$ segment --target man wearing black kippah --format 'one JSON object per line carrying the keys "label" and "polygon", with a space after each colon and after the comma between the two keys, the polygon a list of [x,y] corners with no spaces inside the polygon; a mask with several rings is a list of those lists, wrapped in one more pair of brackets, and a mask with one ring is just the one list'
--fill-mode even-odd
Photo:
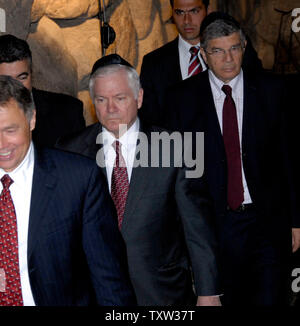
{"label": "man wearing black kippah", "polygon": [[[96,160],[108,182],[110,192],[116,208],[119,228],[126,245],[129,273],[139,306],[158,305],[162,306],[177,305],[220,305],[218,282],[217,249],[214,234],[214,217],[211,213],[211,205],[205,182],[202,178],[198,180],[186,178],[186,166],[178,162],[183,152],[176,153],[177,147],[170,149],[169,164],[165,164],[162,155],[167,152],[160,144],[152,142],[152,135],[159,135],[163,130],[146,124],[137,117],[137,113],[142,104],[143,93],[137,72],[130,64],[114,53],[98,60],[93,67],[90,82],[90,92],[99,122],[87,128],[76,135],[61,140],[57,146],[62,149],[81,154]],[[194,294],[191,271],[193,272],[195,293]],[[166,131],[163,136],[168,137]]]}

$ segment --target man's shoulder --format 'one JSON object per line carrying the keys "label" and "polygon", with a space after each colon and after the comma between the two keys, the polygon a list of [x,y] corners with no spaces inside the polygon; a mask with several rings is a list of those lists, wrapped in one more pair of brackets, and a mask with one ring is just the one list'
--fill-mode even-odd
{"label": "man's shoulder", "polygon": [[56,104],[70,104],[76,106],[74,107],[81,106],[82,108],[82,101],[70,95],[65,94],[61,93],[52,92],[34,88],[32,90],[33,97],[35,102],[51,103],[56,102]]}
{"label": "man's shoulder", "polygon": [[154,50],[150,52],[144,56],[144,61],[148,61],[155,60],[153,61],[159,60],[159,61],[163,58],[168,59],[170,58],[170,54],[174,53],[174,51],[178,50],[178,37],[173,40]]}
{"label": "man's shoulder", "polygon": [[99,123],[94,123],[77,132],[63,137],[58,140],[55,146],[56,148],[73,152],[81,152],[81,149],[84,150],[87,144],[91,143],[91,142],[95,143],[98,135],[101,130],[101,127]]}
{"label": "man's shoulder", "polygon": [[202,91],[204,86],[210,85],[209,84],[208,70],[205,70],[205,71],[198,74],[190,77],[186,79],[180,81],[170,86],[168,90],[172,93],[173,92],[180,92],[178,93],[185,92],[191,92],[195,93],[196,92],[198,93]]}
{"label": "man's shoulder", "polygon": [[275,74],[270,72],[265,71],[261,71],[263,72],[252,74],[248,73],[244,73],[244,80],[246,85],[253,88],[264,91],[269,91],[274,92],[274,96],[275,96],[277,91],[281,92],[285,87],[285,82],[284,77]]}
{"label": "man's shoulder", "polygon": [[[48,161],[46,160],[51,160],[57,163],[58,167],[61,168],[65,166],[66,168],[71,167],[78,167],[84,165],[91,166],[89,167],[94,167],[95,165],[95,161],[91,159],[77,153],[73,153],[64,151],[56,148],[51,148],[43,147],[35,145],[35,151],[38,160],[42,160]],[[62,162],[65,162],[65,164],[61,165]]]}

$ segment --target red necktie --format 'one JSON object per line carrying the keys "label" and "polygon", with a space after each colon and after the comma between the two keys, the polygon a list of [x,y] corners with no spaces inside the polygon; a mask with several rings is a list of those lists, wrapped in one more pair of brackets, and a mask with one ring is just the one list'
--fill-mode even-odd
{"label": "red necktie", "polygon": [[118,219],[118,224],[120,230],[121,228],[122,222],[124,214],[127,197],[129,188],[129,184],[127,171],[126,164],[121,152],[121,145],[119,141],[115,141],[112,146],[113,146],[116,152],[116,156],[115,163],[112,174],[111,191],[111,196],[114,202],[117,211]]}
{"label": "red necktie", "polygon": [[227,198],[229,207],[234,210],[238,208],[242,203],[244,199],[242,177],[242,170],[240,152],[240,147],[238,127],[236,108],[234,101],[232,97],[232,88],[228,85],[223,85],[222,90],[226,95],[223,107],[223,138],[226,152],[227,162]]}
{"label": "red necktie", "polygon": [[199,48],[197,47],[191,47],[189,51],[191,54],[190,63],[189,61],[188,75],[189,77],[193,75],[195,75],[201,72],[202,72],[203,69],[198,55],[199,51]]}
{"label": "red necktie", "polygon": [[3,185],[3,189],[0,198],[0,268],[4,270],[5,276],[5,291],[0,293],[0,306],[23,306],[23,302],[21,288],[19,265],[18,250],[18,239],[16,215],[14,205],[11,196],[9,188],[13,181],[6,173],[1,179]]}

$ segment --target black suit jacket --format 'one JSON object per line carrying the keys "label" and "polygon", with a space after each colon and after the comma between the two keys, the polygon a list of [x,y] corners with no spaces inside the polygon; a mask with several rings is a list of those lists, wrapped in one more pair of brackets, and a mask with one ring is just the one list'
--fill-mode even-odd
{"label": "black suit jacket", "polygon": [[34,101],[36,109],[36,126],[32,134],[34,142],[39,145],[53,147],[58,139],[58,138],[80,130],[85,127],[85,121],[83,115],[83,105],[81,101],[71,96],[63,94],[44,91],[33,88],[32,91]]}
{"label": "black suit jacket", "polygon": [[[242,159],[246,179],[251,198],[263,218],[261,221],[274,241],[279,243],[289,235],[291,225],[298,226],[300,221],[295,194],[291,164],[286,142],[286,127],[284,110],[284,103],[285,97],[284,86],[281,80],[271,76],[263,74],[251,77],[244,73],[244,82],[243,125],[242,134]],[[190,78],[174,86],[167,94],[166,119],[164,123],[172,130],[199,132],[204,132],[205,144],[205,166],[204,171],[214,203],[218,223],[219,231],[222,232],[222,222],[225,216],[227,204],[227,173],[225,149],[212,94],[207,71]]]}
{"label": "black suit jacket", "polygon": [[[133,168],[130,185],[121,232],[126,244],[130,277],[136,294],[139,305],[169,305],[195,303],[189,266],[189,259],[191,261],[197,295],[212,295],[219,294],[217,273],[216,254],[216,245],[213,228],[214,218],[211,213],[211,208],[204,182],[195,184],[191,179],[185,179],[185,168],[175,168],[171,162],[171,167],[165,168],[138,167]],[[97,152],[101,147],[96,144],[96,138],[101,129],[100,123],[90,126],[73,138],[65,139],[58,143],[59,148],[83,154],[95,159]],[[149,137],[151,132],[160,132],[160,129],[143,126],[141,130]],[[106,174],[106,169],[102,168],[103,173]],[[152,155],[149,151],[149,160]]]}
{"label": "black suit jacket", "polygon": [[[163,122],[165,115],[164,106],[165,108],[165,96],[169,87],[181,81],[182,79],[180,64],[178,44],[179,37],[144,56],[141,68],[141,74],[140,74],[142,86],[144,90],[144,99],[142,108],[139,111],[139,116],[146,122],[152,125],[164,127]],[[262,70],[262,65],[252,44],[249,38],[248,41],[243,61],[243,70],[252,74]]]}
{"label": "black suit jacket", "polygon": [[81,306],[97,304],[106,306],[134,304],[135,299],[122,264],[122,257],[123,243],[118,231],[116,221],[112,216],[112,203],[106,185],[106,181],[100,173],[96,164],[86,158],[56,150],[48,150],[36,149],[35,154],[28,236],[28,269],[32,293],[37,306]]}

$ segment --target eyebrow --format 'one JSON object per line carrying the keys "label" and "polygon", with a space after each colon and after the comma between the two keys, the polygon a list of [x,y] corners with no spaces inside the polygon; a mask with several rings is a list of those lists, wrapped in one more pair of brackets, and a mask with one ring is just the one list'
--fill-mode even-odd
{"label": "eyebrow", "polygon": [[[243,45],[242,44],[242,42],[240,42],[238,43],[230,46],[230,48],[231,48],[235,46]],[[215,46],[215,47],[210,48],[212,49],[223,49],[223,48]]]}
{"label": "eyebrow", "polygon": [[2,129],[3,130],[5,131],[6,130],[19,128],[19,125],[15,124],[13,124],[8,126],[7,126]]}
{"label": "eyebrow", "polygon": [[196,9],[201,9],[201,7],[199,6],[192,8],[188,10],[184,10],[179,8],[174,8],[175,11],[182,12],[188,12],[192,11]]}

